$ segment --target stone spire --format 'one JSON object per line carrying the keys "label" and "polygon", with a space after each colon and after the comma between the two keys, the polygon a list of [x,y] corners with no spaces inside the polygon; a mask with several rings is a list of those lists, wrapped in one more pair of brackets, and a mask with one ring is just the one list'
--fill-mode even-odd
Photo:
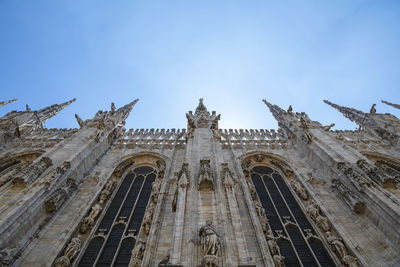
{"label": "stone spire", "polygon": [[19,99],[13,99],[11,100],[0,102],[0,107],[4,106],[10,103],[17,101]]}
{"label": "stone spire", "polygon": [[274,117],[279,123],[284,121],[284,115],[288,114],[287,113],[287,112],[283,110],[283,109],[276,105],[274,105],[270,103],[264,99],[262,101],[265,103]]}
{"label": "stone spire", "polygon": [[325,103],[336,109],[343,114],[343,116],[349,119],[358,125],[362,127],[366,126],[367,125],[374,125],[374,121],[373,123],[368,115],[368,114],[356,109],[340,106],[331,102],[327,100],[323,100],[324,102]]}
{"label": "stone spire", "polygon": [[76,98],[73,98],[73,99],[63,103],[59,104],[55,104],[33,112],[34,122],[31,117],[31,120],[26,124],[33,124],[31,123],[38,124],[38,123],[42,124],[49,119],[53,117],[59,113],[62,110],[68,106],[72,103],[76,101]]}
{"label": "stone spire", "polygon": [[196,109],[194,114],[190,110],[186,115],[186,116],[188,120],[188,133],[187,138],[193,137],[194,131],[197,128],[207,128],[212,130],[214,138],[218,138],[218,122],[220,119],[220,114],[218,115],[217,116],[216,111],[212,111],[211,115],[210,113],[205,106],[203,102],[203,98],[199,98],[199,103]]}
{"label": "stone spire", "polygon": [[135,105],[139,100],[140,99],[136,99],[134,100],[128,104],[116,110],[115,113],[116,114],[119,116],[122,121],[125,121],[129,115]]}
{"label": "stone spire", "polygon": [[395,108],[400,109],[400,105],[399,104],[395,104],[382,100],[381,101],[381,102],[386,104]]}

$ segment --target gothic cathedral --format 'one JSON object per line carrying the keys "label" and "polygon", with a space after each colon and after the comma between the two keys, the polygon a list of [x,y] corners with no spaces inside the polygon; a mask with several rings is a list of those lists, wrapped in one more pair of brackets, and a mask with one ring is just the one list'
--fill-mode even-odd
{"label": "gothic cathedral", "polygon": [[[279,129],[219,129],[220,116],[214,111],[209,113],[201,98],[195,111],[187,112],[187,129],[124,129],[125,121],[138,100],[117,109],[113,103],[110,111],[98,111],[92,119],[83,120],[76,114],[79,129],[48,129],[43,126],[44,122],[72,103],[74,100],[33,111],[27,106],[26,111],[13,111],[0,118],[0,266],[55,266],[59,267],[120,266],[218,267],[233,266],[249,267],[262,266],[400,266],[400,120],[393,115],[377,113],[374,105],[368,113],[324,101],[360,127],[355,131],[330,130],[333,125],[324,126],[310,119],[305,112],[297,113],[290,106],[287,111],[264,100],[265,104],[278,122]],[[399,110],[400,105],[382,101]],[[15,100],[0,103],[5,105]]]}

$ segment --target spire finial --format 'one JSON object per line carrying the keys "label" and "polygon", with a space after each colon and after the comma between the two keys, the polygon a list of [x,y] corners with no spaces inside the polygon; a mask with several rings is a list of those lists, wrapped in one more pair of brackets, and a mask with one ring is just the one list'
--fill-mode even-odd
{"label": "spire finial", "polygon": [[11,100],[0,102],[0,107],[4,106],[10,103],[17,101],[19,99],[13,99]]}
{"label": "spire finial", "polygon": [[343,114],[343,116],[349,119],[360,126],[363,126],[369,123],[369,119],[367,117],[368,114],[356,109],[340,106],[331,102],[327,100],[323,100],[324,102],[325,103],[336,109]]}
{"label": "spire finial", "polygon": [[395,104],[382,100],[380,101],[385,104],[386,104],[395,108],[400,109],[400,105],[399,104]]}
{"label": "spire finial", "polygon": [[264,99],[262,101],[265,103],[274,117],[278,122],[283,120],[283,115],[286,114],[286,110],[285,112],[283,109],[276,105],[274,105],[270,103]]}

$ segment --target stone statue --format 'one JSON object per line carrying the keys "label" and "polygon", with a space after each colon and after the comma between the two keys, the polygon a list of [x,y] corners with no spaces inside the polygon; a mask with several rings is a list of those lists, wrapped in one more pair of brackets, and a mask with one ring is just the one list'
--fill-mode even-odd
{"label": "stone statue", "polygon": [[81,248],[82,243],[79,237],[74,237],[68,245],[64,252],[63,256],[57,258],[54,265],[57,267],[70,267],[73,260],[78,254]]}
{"label": "stone statue", "polygon": [[94,225],[94,222],[97,216],[98,216],[102,209],[102,206],[99,204],[95,204],[91,209],[91,210],[88,216],[83,219],[80,229],[80,233],[84,234],[85,233]]}
{"label": "stone statue", "polygon": [[307,205],[306,210],[309,215],[310,215],[311,219],[315,221],[318,216],[320,216],[320,213],[318,205],[312,200],[311,201],[309,205]]}
{"label": "stone statue", "polygon": [[373,114],[376,114],[376,107],[375,109],[376,104],[373,104],[371,107],[370,112],[371,116]]}
{"label": "stone statue", "polygon": [[265,209],[264,209],[259,201],[254,201],[256,211],[258,216],[261,217],[266,217]]}
{"label": "stone statue", "polygon": [[209,189],[214,190],[214,182],[213,175],[211,171],[210,164],[210,160],[200,160],[199,182],[199,190],[204,189]]}
{"label": "stone statue", "polygon": [[305,189],[301,184],[300,182],[296,180],[292,180],[292,182],[291,183],[294,190],[303,200],[307,200],[308,199],[308,195]]}
{"label": "stone statue", "polygon": [[141,265],[144,254],[145,249],[146,247],[146,243],[140,240],[139,240],[135,247],[134,248],[131,253],[132,254],[132,258],[131,263],[132,261],[132,267],[140,267]]}
{"label": "stone statue", "polygon": [[318,226],[319,227],[324,231],[326,232],[330,230],[330,223],[327,217],[321,215],[317,217],[316,220],[315,220]]}
{"label": "stone statue", "polygon": [[335,236],[329,231],[326,232],[326,237],[329,244],[331,245],[332,249],[339,258],[343,260],[345,257],[345,256],[349,255],[347,250],[344,244],[341,239]]}
{"label": "stone statue", "polygon": [[143,228],[146,235],[148,235],[150,231],[151,223],[152,225],[153,213],[153,209],[149,209],[146,213],[146,214],[143,220]]}
{"label": "stone statue", "polygon": [[217,255],[218,252],[220,248],[220,242],[219,237],[217,233],[210,220],[207,220],[205,226],[202,226],[199,232],[200,239],[204,255]]}
{"label": "stone statue", "polygon": [[268,246],[271,254],[274,255],[280,255],[280,250],[277,244],[276,239],[278,239],[271,234],[270,234],[266,236]]}
{"label": "stone statue", "polygon": [[152,183],[152,190],[150,198],[152,202],[152,203],[156,204],[157,202],[158,196],[161,186],[161,181],[159,180],[157,180]]}
{"label": "stone statue", "polygon": [[273,258],[273,262],[274,260],[275,267],[284,267],[285,265],[284,263],[285,257],[280,255],[274,255]]}
{"label": "stone statue", "polygon": [[99,199],[100,199],[99,203],[102,204],[109,198],[113,190],[114,184],[114,182],[110,181],[106,184],[105,188],[101,191]]}
{"label": "stone statue", "polygon": [[170,256],[170,251],[168,251],[168,254],[159,262],[158,266],[167,266],[168,262],[169,264]]}
{"label": "stone statue", "polygon": [[114,113],[116,109],[114,102],[112,102],[111,105],[111,114],[115,114]]}

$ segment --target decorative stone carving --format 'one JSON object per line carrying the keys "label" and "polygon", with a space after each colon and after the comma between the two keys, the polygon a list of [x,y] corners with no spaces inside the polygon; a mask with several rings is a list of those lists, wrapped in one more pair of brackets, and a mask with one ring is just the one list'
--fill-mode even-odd
{"label": "decorative stone carving", "polygon": [[11,265],[14,262],[15,256],[17,252],[17,248],[4,248],[0,250],[0,266],[7,266]]}
{"label": "decorative stone carving", "polygon": [[64,184],[53,193],[45,203],[45,208],[47,212],[52,213],[58,210],[69,197],[76,188],[76,185],[74,180],[70,179],[68,179]]}
{"label": "decorative stone carving", "polygon": [[341,239],[333,235],[332,235],[330,231],[326,232],[326,237],[329,244],[331,245],[332,249],[339,258],[342,259],[346,256],[348,255],[347,249],[341,240]]}
{"label": "decorative stone carving", "polygon": [[307,192],[300,182],[294,179],[291,182],[292,187],[299,197],[300,197],[304,200],[306,200],[308,199],[308,195]]}
{"label": "decorative stone carving", "polygon": [[221,174],[222,179],[223,183],[226,188],[231,188],[238,182],[233,178],[233,174],[230,170],[227,163],[222,163],[221,166],[222,167]]}
{"label": "decorative stone carving", "polygon": [[75,258],[78,254],[81,248],[82,243],[79,237],[74,237],[68,245],[66,249],[64,251],[63,256],[60,257],[56,259],[55,264],[54,262],[55,267],[67,267],[71,266],[72,263]]}
{"label": "decorative stone carving", "polygon": [[312,200],[311,201],[307,206],[306,209],[307,212],[311,218],[311,219],[315,221],[317,217],[321,216],[318,205]]}
{"label": "decorative stone carving", "polygon": [[340,195],[345,202],[355,213],[359,214],[363,214],[365,210],[365,203],[360,200],[358,196],[357,196],[352,192],[342,183],[338,180],[334,179],[332,182],[332,187],[336,189],[340,194]]}
{"label": "decorative stone carving", "polygon": [[324,131],[330,132],[328,131],[332,130],[330,129],[335,126],[335,123],[332,123],[332,124],[325,126],[322,127]]}
{"label": "decorative stone carving", "polygon": [[140,267],[141,265],[144,254],[144,252],[146,248],[146,244],[144,241],[140,240],[139,240],[132,251],[131,255],[132,255],[131,261],[131,265],[129,266],[136,267]]}
{"label": "decorative stone carving", "polygon": [[357,171],[354,170],[344,162],[339,162],[337,166],[338,170],[342,172],[350,181],[356,184],[357,188],[360,192],[365,192],[365,187],[366,187],[370,186],[370,182],[369,182],[364,178],[362,174],[361,174]]}
{"label": "decorative stone carving", "polygon": [[255,201],[254,202],[254,203],[257,215],[260,217],[266,217],[265,209],[263,208],[261,203],[257,200]]}
{"label": "decorative stone carving", "polygon": [[78,115],[79,114],[75,114],[75,117],[79,126],[80,126],[80,128],[84,127],[85,123],[83,121]]}
{"label": "decorative stone carving", "polygon": [[215,229],[212,225],[211,221],[207,220],[206,225],[201,227],[199,231],[200,241],[202,248],[203,254],[206,255],[212,255],[216,256],[218,252],[220,249],[220,240],[216,230]]}
{"label": "decorative stone carving", "polygon": [[248,182],[248,184],[250,192],[251,197],[254,202],[257,198],[257,192],[255,187],[252,182]]}
{"label": "decorative stone carving", "polygon": [[21,185],[25,186],[29,184],[35,180],[52,164],[52,160],[50,158],[46,157],[42,157],[39,162],[35,163],[34,164],[29,166],[22,171],[19,176],[16,176],[13,181],[14,185]]}
{"label": "decorative stone carving", "polygon": [[210,166],[210,160],[200,160],[199,182],[198,185],[199,190],[206,189],[214,190],[214,180],[212,172]]}
{"label": "decorative stone carving", "polygon": [[152,225],[153,213],[153,208],[151,208],[147,210],[145,216],[143,220],[143,229],[145,234],[148,235],[150,233],[151,223]]}
{"label": "decorative stone carving", "polygon": [[205,255],[203,258],[201,265],[201,267],[217,267],[218,265],[218,257],[214,255]]}
{"label": "decorative stone carving", "polygon": [[113,181],[109,181],[101,192],[100,195],[99,200],[99,204],[103,205],[105,201],[107,201],[109,198],[112,192],[114,187],[114,183]]}
{"label": "decorative stone carving", "polygon": [[95,220],[100,213],[102,209],[102,206],[99,204],[95,204],[91,209],[91,210],[88,216],[84,218],[81,224],[80,231],[80,233],[84,234],[85,233],[92,228],[93,225]]}
{"label": "decorative stone carving", "polygon": [[280,249],[276,241],[278,239],[271,234],[267,234],[269,235],[266,235],[267,242],[271,255],[280,255]]}
{"label": "decorative stone carving", "polygon": [[167,255],[160,261],[158,265],[159,267],[166,266],[168,265],[170,258],[170,250]]}
{"label": "decorative stone carving", "polygon": [[357,166],[369,176],[373,181],[382,186],[386,183],[391,182],[395,182],[395,180],[391,177],[386,174],[383,170],[378,168],[377,166],[373,166],[369,164],[366,160],[362,159],[357,161]]}
{"label": "decorative stone carving", "polygon": [[330,223],[327,217],[320,215],[322,216],[318,216],[315,221],[316,221],[316,222],[318,226],[319,227],[325,232],[330,230]]}
{"label": "decorative stone carving", "polygon": [[150,199],[153,204],[156,204],[158,199],[159,192],[161,187],[161,180],[158,179],[156,180],[152,183],[152,190],[151,194]]}
{"label": "decorative stone carving", "polygon": [[306,181],[308,183],[314,185],[324,185],[326,182],[318,178],[314,177],[312,173],[307,173],[308,178],[309,177]]}
{"label": "decorative stone carving", "polygon": [[285,261],[285,257],[280,255],[274,255],[273,258],[273,262],[274,260],[275,267],[283,267],[285,266],[284,259]]}

